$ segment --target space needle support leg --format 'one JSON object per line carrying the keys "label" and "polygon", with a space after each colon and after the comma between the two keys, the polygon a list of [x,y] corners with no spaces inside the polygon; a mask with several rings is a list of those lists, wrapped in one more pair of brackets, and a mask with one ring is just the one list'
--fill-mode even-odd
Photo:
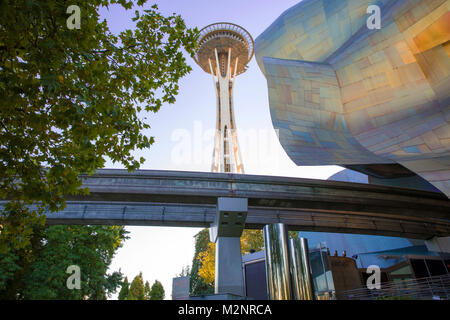
{"label": "space needle support leg", "polygon": [[235,81],[237,72],[238,58],[240,57],[236,57],[235,64],[233,79],[233,83]]}
{"label": "space needle support leg", "polygon": [[212,60],[208,59],[210,70],[212,76],[213,84],[216,95],[216,105],[217,103],[216,110],[216,130],[214,140],[213,158],[211,171],[214,172],[218,172],[219,170],[219,162],[220,140],[220,129],[218,126],[220,117],[219,102],[220,97],[217,88],[217,83],[214,75],[215,73],[212,66],[211,61]]}
{"label": "space needle support leg", "polygon": [[220,68],[218,54],[217,49],[214,49],[216,62],[217,74],[218,78],[221,77]]}
{"label": "space needle support leg", "polygon": [[231,76],[230,63],[231,65],[231,49],[230,47],[228,51],[227,62],[227,73],[226,77],[228,81],[230,80]]}
{"label": "space needle support leg", "polygon": [[219,154],[221,155],[219,162],[220,171],[225,173],[225,165],[226,151],[225,153],[226,148],[225,144],[226,144],[224,137],[225,132],[224,131],[225,128],[224,123],[228,123],[227,118],[226,110],[228,102],[227,101],[227,92],[224,91],[224,78],[223,78],[220,70],[219,57],[218,52],[216,47],[214,51],[216,62],[216,70],[218,82],[219,108],[220,126],[219,130],[220,138],[219,137],[220,143],[220,150]]}
{"label": "space needle support leg", "polygon": [[211,61],[212,60],[208,59],[210,70],[210,71],[212,75],[213,85],[216,90],[216,82],[214,78],[214,74],[215,74],[213,69],[212,66]]}

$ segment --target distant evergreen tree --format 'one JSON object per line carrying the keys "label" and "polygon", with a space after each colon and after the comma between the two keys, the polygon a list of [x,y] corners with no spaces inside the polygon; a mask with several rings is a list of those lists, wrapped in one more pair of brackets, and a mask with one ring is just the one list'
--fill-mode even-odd
{"label": "distant evergreen tree", "polygon": [[180,273],[175,275],[177,276],[175,277],[186,277],[191,275],[191,270],[189,265],[182,267],[182,269]]}
{"label": "distant evergreen tree", "polygon": [[201,267],[201,263],[199,259],[199,254],[207,249],[209,241],[209,229],[204,229],[195,236],[195,251],[191,269],[190,272],[190,295],[197,295],[214,293],[214,286],[209,284],[205,283],[198,273]]}
{"label": "distant evergreen tree", "polygon": [[126,300],[145,300],[145,291],[143,279],[142,272],[141,272],[136,276],[131,283],[128,295],[128,299]]}
{"label": "distant evergreen tree", "polygon": [[151,291],[150,286],[148,281],[146,281],[145,284],[144,292],[145,294],[145,300],[150,300],[150,293]]}
{"label": "distant evergreen tree", "polygon": [[157,280],[155,280],[155,281],[151,288],[150,293],[150,300],[164,300],[165,296],[165,292],[162,283]]}
{"label": "distant evergreen tree", "polygon": [[118,296],[118,300],[127,300],[128,297],[130,284],[129,283],[127,277],[125,277],[124,282],[122,284],[121,289]]}

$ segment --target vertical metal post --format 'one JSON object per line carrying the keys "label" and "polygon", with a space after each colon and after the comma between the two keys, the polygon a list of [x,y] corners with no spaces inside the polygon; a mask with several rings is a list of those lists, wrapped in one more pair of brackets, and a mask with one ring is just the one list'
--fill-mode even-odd
{"label": "vertical metal post", "polygon": [[292,287],[292,298],[295,300],[314,300],[313,286],[311,274],[308,245],[307,239],[303,238],[289,239],[289,261],[291,273]]}
{"label": "vertical metal post", "polygon": [[313,284],[312,273],[309,256],[309,250],[308,243],[307,239],[301,237],[300,242],[301,246],[300,248],[302,255],[303,269],[305,273],[304,274],[305,297],[306,300],[314,300],[314,288]]}
{"label": "vertical metal post", "polygon": [[265,262],[266,266],[266,275],[269,298],[271,300],[290,300],[292,296],[291,292],[288,250],[288,238],[287,229],[285,225],[281,223],[266,225],[263,230],[264,232],[264,238],[266,258]]}

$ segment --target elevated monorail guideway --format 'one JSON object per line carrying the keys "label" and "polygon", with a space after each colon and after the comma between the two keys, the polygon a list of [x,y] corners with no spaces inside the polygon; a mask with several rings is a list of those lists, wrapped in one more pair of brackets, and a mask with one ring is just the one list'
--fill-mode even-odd
{"label": "elevated monorail guideway", "polygon": [[438,193],[415,190],[354,183],[295,178],[221,173],[141,170],[129,173],[125,170],[113,169],[101,169],[95,175],[83,178],[83,186],[89,187],[91,193],[87,196],[67,197],[67,207],[60,212],[47,214],[47,224],[95,224],[197,227],[210,227],[216,216],[218,198],[248,198],[248,210],[245,222],[245,228],[261,229],[265,225],[273,223],[284,223],[291,230],[318,231],[397,236],[410,238],[425,239],[450,235],[450,202],[445,196]]}

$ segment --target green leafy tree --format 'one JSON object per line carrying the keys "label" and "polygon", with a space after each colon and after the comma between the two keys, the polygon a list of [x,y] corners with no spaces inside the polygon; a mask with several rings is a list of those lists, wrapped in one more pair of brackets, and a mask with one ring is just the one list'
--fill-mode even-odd
{"label": "green leafy tree", "polygon": [[127,300],[145,300],[145,291],[143,279],[142,272],[140,272],[139,275],[135,276],[135,277],[131,283],[129,291]]}
{"label": "green leafy tree", "polygon": [[[44,230],[44,226],[38,221],[41,220],[27,209],[16,205],[13,209],[14,214],[10,215],[9,220],[10,223],[7,227],[4,223],[0,223],[0,299],[19,299],[23,296],[22,292],[25,285],[24,277],[33,262],[38,259],[43,248]],[[22,239],[27,237],[27,242]],[[27,219],[22,218],[22,214]]]}
{"label": "green leafy tree", "polygon": [[209,294],[214,293],[214,285],[207,283],[201,278],[199,274],[199,270],[201,267],[200,253],[206,251],[208,247],[209,239],[209,229],[202,229],[195,237],[195,251],[191,269],[190,276],[190,294],[193,295]]}
{"label": "green leafy tree", "polygon": [[[89,190],[82,187],[81,174],[92,174],[104,165],[107,158],[121,164],[129,170],[137,169],[144,159],[136,159],[131,153],[137,149],[149,148],[155,138],[145,136],[143,130],[150,126],[140,112],[157,112],[163,103],[173,103],[178,92],[178,81],[191,71],[183,55],[183,50],[192,56],[197,48],[198,30],[187,28],[183,19],[178,15],[163,16],[155,5],[144,7],[146,0],[138,0],[134,28],[125,30],[116,35],[111,33],[105,21],[100,21],[98,7],[117,3],[127,10],[133,7],[132,1],[123,0],[77,0],[81,15],[81,29],[69,29],[66,22],[70,15],[65,12],[71,3],[64,0],[5,0],[1,3],[0,21],[0,198],[10,200],[0,213],[0,254],[15,255],[12,260],[5,262],[10,268],[6,276],[1,276],[2,281],[13,281],[18,274],[23,274],[33,261],[35,248],[39,241],[39,227],[45,224],[44,210],[51,212],[64,208],[66,195],[86,194]],[[37,205],[30,209],[27,205]]]}
{"label": "green leafy tree", "polygon": [[128,297],[130,284],[129,285],[128,279],[126,276],[121,286],[121,290],[119,292],[118,296],[118,300],[126,300],[127,298]]}
{"label": "green leafy tree", "polygon": [[151,289],[148,281],[145,282],[144,290],[145,296],[145,300],[150,300],[150,295]]}
{"label": "green leafy tree", "polygon": [[[127,238],[125,229],[120,226],[77,226],[51,226],[46,229],[41,228],[34,239],[39,239],[34,246],[33,260],[27,268],[13,267],[12,261],[21,261],[13,251],[0,255],[0,299],[105,299],[115,293],[122,279],[121,271],[108,274],[107,271],[116,252]],[[81,290],[69,289],[66,284],[69,276],[67,270],[70,265],[77,265],[80,269]]]}
{"label": "green leafy tree", "polygon": [[151,288],[150,293],[150,300],[164,300],[165,296],[165,292],[162,283],[157,280],[155,280],[155,281]]}
{"label": "green leafy tree", "polygon": [[243,254],[247,254],[251,252],[252,250],[257,251],[259,251],[263,249],[264,245],[264,239],[262,230],[258,230],[244,229],[240,239],[241,247],[241,253]]}

